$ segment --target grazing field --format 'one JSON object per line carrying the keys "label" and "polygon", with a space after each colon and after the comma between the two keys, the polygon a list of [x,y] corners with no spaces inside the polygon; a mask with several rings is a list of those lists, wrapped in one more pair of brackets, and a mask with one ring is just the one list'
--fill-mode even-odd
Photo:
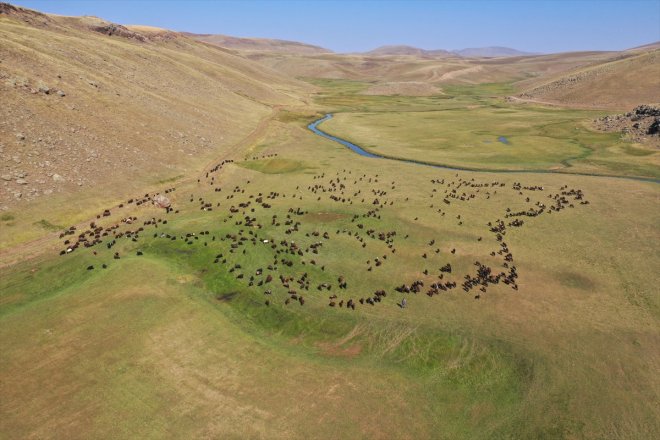
{"label": "grazing field", "polygon": [[[343,147],[312,134],[304,128],[310,120],[291,114],[282,121],[272,120],[263,140],[234,162],[225,162],[194,179],[162,185],[172,203],[170,212],[133,201],[55,240],[57,249],[20,264],[0,269],[0,378],[0,432],[6,438],[44,438],[55,432],[68,438],[256,437],[277,438],[654,438],[659,434],[657,365],[660,360],[656,282],[659,213],[656,183],[586,176],[451,171],[358,156]],[[435,106],[431,98],[379,98],[378,106]],[[334,107],[317,104],[322,111],[336,111]],[[451,99],[470,102],[470,94]],[[7,212],[4,224],[17,221]],[[44,215],[47,225],[60,223]]]}
{"label": "grazing field", "polygon": [[[624,141],[620,134],[598,132],[591,128],[591,121],[604,113],[591,111],[559,109],[506,103],[500,95],[509,92],[505,84],[469,88],[462,86],[447,87],[445,96],[437,97],[433,106],[428,105],[430,98],[424,99],[401,97],[396,101],[387,100],[383,97],[377,101],[362,101],[353,95],[360,85],[354,82],[349,85],[334,85],[330,88],[341,90],[342,101],[335,97],[328,102],[336,107],[339,112],[321,127],[326,132],[348,140],[374,153],[385,156],[415,160],[444,165],[482,170],[549,170],[572,173],[590,173],[604,175],[660,177],[660,154],[656,149]],[[401,105],[409,100],[411,105]]]}

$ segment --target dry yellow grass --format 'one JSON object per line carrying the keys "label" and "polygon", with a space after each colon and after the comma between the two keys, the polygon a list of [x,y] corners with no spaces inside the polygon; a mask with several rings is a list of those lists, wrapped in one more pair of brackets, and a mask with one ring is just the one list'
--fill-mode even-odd
{"label": "dry yellow grass", "polygon": [[552,76],[520,83],[518,87],[525,91],[519,96],[534,100],[555,103],[567,106],[573,106],[627,110],[640,104],[660,101],[660,49],[651,47],[650,50],[633,51],[619,55],[605,61]]}
{"label": "dry yellow grass", "polygon": [[[290,75],[301,77],[371,81],[376,78],[382,83],[424,83],[440,87],[444,84],[474,84],[507,82],[513,84],[518,93],[525,93],[524,97],[535,101],[580,108],[627,109],[639,104],[658,101],[660,94],[660,65],[657,48],[652,45],[632,51],[620,52],[581,52],[488,59],[433,58],[409,56],[375,56],[355,54],[312,54],[308,55],[292,54],[250,53],[248,57]],[[401,95],[422,96],[415,91]],[[392,94],[388,90],[379,94]],[[387,86],[375,85],[379,88]]]}
{"label": "dry yellow grass", "polygon": [[[3,208],[19,206],[44,195],[72,194],[110,186],[115,194],[126,194],[140,187],[186,174],[225,152],[255,129],[259,121],[270,114],[274,105],[301,105],[306,94],[313,88],[227,51],[177,35],[173,38],[140,41],[119,36],[109,36],[89,29],[100,19],[48,16],[23,10],[21,15],[0,15],[0,88],[3,98],[0,114],[0,145],[3,158],[0,174],[11,177],[2,181],[0,204]],[[24,20],[41,20],[39,25]],[[15,183],[18,178],[25,180],[26,184]],[[61,176],[59,181],[53,180],[53,174]]]}
{"label": "dry yellow grass", "polygon": [[395,82],[425,82],[433,84],[452,83],[462,83],[507,82],[547,76],[611,58],[614,53],[600,52],[585,52],[492,59],[433,58],[407,56],[373,56],[362,54],[312,54],[308,55],[258,52],[245,52],[246,56],[270,67],[296,77],[304,77],[384,81]]}
{"label": "dry yellow grass", "polygon": [[196,40],[229,49],[245,51],[270,52],[277,53],[310,54],[329,53],[330,51],[322,47],[291,41],[261,38],[242,38],[216,34],[199,34],[187,33],[188,36]]}

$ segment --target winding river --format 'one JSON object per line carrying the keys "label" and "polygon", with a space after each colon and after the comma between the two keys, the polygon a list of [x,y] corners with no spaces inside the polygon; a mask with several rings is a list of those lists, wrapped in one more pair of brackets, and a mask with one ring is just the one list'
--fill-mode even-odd
{"label": "winding river", "polygon": [[384,157],[368,152],[360,147],[350,142],[337,137],[331,135],[319,129],[318,125],[332,118],[334,116],[331,114],[327,114],[322,118],[317,120],[308,125],[308,129],[309,129],[316,134],[331,140],[339,143],[350,149],[356,153],[363,156],[373,158],[382,158]]}
{"label": "winding river", "polygon": [[496,173],[526,173],[570,175],[615,178],[656,183],[660,183],[660,179],[647,177],[606,175],[591,173],[587,173],[556,170],[536,170],[514,169],[497,169],[477,168],[454,166],[439,164],[412,159],[405,159],[389,156],[376,154],[368,151],[357,145],[323,131],[318,126],[333,117],[332,113],[325,116],[309,124],[307,128],[318,135],[338,143],[348,148],[359,155],[370,158],[391,160],[395,161],[451,170]]}

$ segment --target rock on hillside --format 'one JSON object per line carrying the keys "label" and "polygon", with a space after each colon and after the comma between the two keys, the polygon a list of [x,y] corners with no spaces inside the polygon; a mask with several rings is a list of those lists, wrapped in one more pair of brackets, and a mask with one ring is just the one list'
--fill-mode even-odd
{"label": "rock on hillside", "polygon": [[11,17],[34,26],[45,26],[52,25],[54,22],[51,17],[40,12],[2,2],[0,2],[0,17]]}
{"label": "rock on hillside", "polygon": [[636,107],[630,112],[624,114],[610,115],[595,120],[594,125],[598,130],[612,132],[620,132],[627,135],[632,140],[638,142],[643,142],[648,141],[660,147],[660,105],[641,105]]}
{"label": "rock on hillside", "polygon": [[131,30],[124,26],[101,19],[97,17],[81,17],[79,20],[80,24],[86,26],[91,30],[97,32],[110,36],[117,36],[129,39],[133,39],[142,42],[146,41],[146,37],[139,33]]}

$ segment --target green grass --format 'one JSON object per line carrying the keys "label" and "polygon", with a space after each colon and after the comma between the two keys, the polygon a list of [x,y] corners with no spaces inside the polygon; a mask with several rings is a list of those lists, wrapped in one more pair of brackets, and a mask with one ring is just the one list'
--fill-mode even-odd
{"label": "green grass", "polygon": [[638,148],[628,145],[627,145],[623,147],[623,151],[627,154],[634,156],[650,156],[654,155],[655,151],[648,149],[642,148]]}
{"label": "green grass", "polygon": [[178,175],[170,178],[162,179],[157,181],[156,184],[160,184],[171,183],[175,182],[185,177],[184,175]]}
{"label": "green grass", "polygon": [[454,96],[468,96],[472,97],[489,96],[504,96],[513,94],[516,91],[511,83],[484,83],[480,84],[469,85],[465,84],[446,84],[442,86],[444,93]]}
{"label": "green grass", "polygon": [[302,125],[306,125],[310,119],[314,119],[319,118],[323,116],[323,114],[316,112],[308,112],[288,111],[284,110],[286,111],[281,111],[276,115],[275,119],[280,122],[287,123],[296,123]]}
{"label": "green grass", "polygon": [[[386,384],[393,396],[410,396],[396,417],[378,425],[388,427],[388,432],[425,432],[405,426],[405,419],[420,419],[413,401],[451,394],[471,405],[497,405],[499,413],[516,404],[526,384],[517,378],[516,364],[502,346],[455,334],[443,334],[432,328],[412,328],[407,324],[305,310],[272,309],[260,306],[259,295],[245,290],[224,273],[198,275],[206,266],[211,252],[184,253],[187,247],[183,242],[165,246],[158,243],[141,247],[151,256],[125,258],[110,263],[109,269],[83,270],[94,258],[71,255],[34,273],[27,268],[1,287],[5,300],[27,289],[36,294],[4,309],[0,339],[4,342],[2,374],[16,376],[23,362],[36,362],[36,356],[56,359],[60,346],[75,344],[82,335],[90,341],[75,353],[39,368],[39,374],[51,376],[60,370],[57,386],[63,389],[74,387],[77,391],[34,427],[50,423],[72,411],[85,416],[87,422],[78,423],[76,430],[91,436],[158,436],[162,429],[185,436],[196,430],[192,422],[182,420],[174,425],[169,422],[178,406],[190,406],[200,412],[211,412],[219,402],[199,401],[167,374],[191,362],[209,372],[225,363],[241,362],[237,344],[251,352],[240,375],[215,383],[213,373],[203,381],[184,379],[189,386],[254,388],[273,385],[280,371],[292,371],[317,377],[304,385],[326,387],[338,370],[359,380],[354,385],[363,397],[354,403],[343,402],[344,411],[356,412],[350,418],[366,416],[383,398],[376,390]],[[327,407],[310,408],[319,396],[311,395],[268,407],[273,416],[286,417],[302,403],[308,416],[322,417]],[[42,401],[57,397],[57,391],[25,385],[18,389],[9,384],[3,386],[3,395]],[[256,435],[260,425],[253,415],[230,412],[224,416],[238,424],[236,435]],[[179,343],[199,331],[206,348],[203,362],[192,346],[182,351]],[[334,354],[343,348],[339,341],[352,332],[356,335],[345,345],[365,347],[356,358]],[[34,414],[21,422],[13,419],[4,426],[19,434],[40,433],[40,428],[27,429]],[[152,345],[165,343],[158,335],[182,320],[188,323],[184,332],[168,335],[165,348]],[[445,429],[454,430],[462,412],[445,408],[452,420],[441,423]],[[304,424],[300,428],[311,435],[323,435],[325,428]],[[226,291],[236,291],[240,294],[225,303],[214,299]],[[43,318],[26,326],[16,326],[24,319],[37,315]],[[341,424],[344,413],[331,414],[329,422]],[[170,361],[162,352],[172,345],[177,347]],[[391,341],[401,333],[408,336],[393,348]],[[266,361],[258,364],[248,360],[256,354]],[[15,332],[19,331],[33,339],[29,344]],[[163,399],[173,404],[160,410]],[[292,386],[289,379],[276,388]],[[149,417],[150,423],[137,423],[143,417]],[[112,420],[126,418],[119,427]],[[70,276],[62,277],[60,270],[65,270]],[[424,356],[412,355],[422,349]],[[484,419],[493,420],[497,412]],[[419,389],[418,381],[427,384]]]}
{"label": "green grass", "polygon": [[[599,112],[524,106],[507,105],[498,97],[513,93],[511,84],[498,84],[452,85],[445,87],[446,97],[431,109],[427,108],[434,98],[390,97],[367,98],[354,94],[351,88],[332,85],[327,90],[340,89],[341,100],[320,95],[316,101],[340,113],[322,125],[323,130],[361,146],[369,151],[388,157],[416,160],[443,165],[485,170],[555,170],[569,172],[635,176],[660,178],[660,155],[655,151],[633,147],[616,133],[602,133],[590,129],[588,122],[599,116]],[[506,137],[510,144],[498,142],[500,136]]]}
{"label": "green grass", "polygon": [[53,224],[45,219],[41,219],[34,224],[50,232],[54,232],[63,230],[65,228],[62,226]]}
{"label": "green grass", "polygon": [[290,173],[304,170],[308,168],[303,162],[288,159],[284,159],[274,158],[275,159],[256,160],[241,162],[240,165],[246,168],[268,174],[279,174]]}
{"label": "green grass", "polygon": [[[656,438],[660,432],[656,375],[659,302],[656,292],[658,223],[657,185],[648,182],[566,175],[460,172],[364,158],[304,130],[302,114],[279,122],[269,131],[263,150],[278,157],[227,164],[215,178],[221,192],[193,179],[168,195],[180,214],[165,214],[151,206],[119,208],[98,223],[108,226],[131,214],[140,218],[132,227],[121,223],[119,230],[135,229],[154,216],[169,223],[145,227],[137,243],[122,237],[111,250],[102,245],[58,257],[62,241],[44,243],[42,256],[0,270],[0,347],[0,407],[0,437],[135,438],[431,438],[465,439]],[[325,100],[378,107],[378,112],[363,112],[364,121],[375,119],[402,143],[424,142],[423,129],[443,123],[436,115],[447,114],[456,119],[443,127],[459,138],[495,136],[505,126],[512,144],[489,147],[514,149],[538,136],[553,145],[545,151],[539,142],[534,159],[515,157],[507,160],[540,164],[607,158],[600,150],[583,148],[595,134],[574,123],[580,113],[487,106],[464,109],[473,99],[466,90],[452,89],[458,95],[443,99],[350,97],[363,83],[325,81]],[[479,301],[459,289],[433,297],[409,294],[405,311],[396,305],[403,297],[392,288],[416,279],[434,280],[437,268],[449,262],[459,286],[465,273],[473,273],[475,260],[497,269],[502,258],[489,256],[498,245],[486,223],[505,218],[506,209],[520,210],[546,202],[565,185],[582,189],[590,203],[528,219],[521,228],[508,228],[505,237],[520,275],[518,292],[502,284],[490,287]],[[358,299],[382,287],[389,294],[378,306],[359,305],[356,311],[328,307],[329,295]],[[292,286],[306,297],[305,305],[283,303],[288,291],[277,280],[277,274],[299,278],[305,272],[312,281],[309,291]],[[460,187],[475,198],[444,204],[446,184],[460,180],[479,184],[503,182],[505,187]],[[269,244],[294,241],[301,249],[322,241],[319,254],[276,253]],[[256,271],[286,257],[293,266],[279,264],[272,284],[258,287]],[[365,237],[367,230],[396,231],[395,254],[380,240]],[[259,237],[232,252],[225,236],[242,231],[246,238]],[[628,173],[637,168],[616,159],[623,146],[610,150],[609,161]],[[475,96],[507,92],[504,85],[484,85]],[[281,195],[263,209],[255,200],[259,193]],[[427,121],[404,133],[401,128],[413,114]],[[544,186],[544,191],[513,190],[513,182]],[[459,115],[480,114],[484,123],[474,128]],[[367,260],[388,255],[384,265],[368,271]],[[385,204],[376,217],[363,215],[376,208],[375,197]],[[260,228],[239,224],[246,216],[257,218]],[[322,281],[334,284],[331,293],[315,289]],[[346,290],[336,289],[340,274],[349,282]],[[288,234],[287,215],[300,226]],[[213,211],[200,211],[200,199],[213,205]],[[228,264],[212,263],[220,252],[228,259]],[[228,208],[251,202],[230,217]],[[342,204],[330,198],[331,194],[351,200]],[[366,248],[355,240],[355,232],[365,238]],[[195,232],[190,244],[180,237]],[[439,254],[427,243],[435,238]],[[310,192],[317,184],[327,191]],[[173,242],[160,234],[177,235]]]}
{"label": "green grass", "polygon": [[362,111],[387,112],[408,110],[413,111],[424,111],[435,110],[439,108],[451,108],[461,105],[462,98],[458,98],[448,95],[440,95],[424,97],[394,96],[362,95],[358,93],[374,84],[364,81],[324,79],[308,81],[323,88],[315,97],[315,103],[329,111]]}

